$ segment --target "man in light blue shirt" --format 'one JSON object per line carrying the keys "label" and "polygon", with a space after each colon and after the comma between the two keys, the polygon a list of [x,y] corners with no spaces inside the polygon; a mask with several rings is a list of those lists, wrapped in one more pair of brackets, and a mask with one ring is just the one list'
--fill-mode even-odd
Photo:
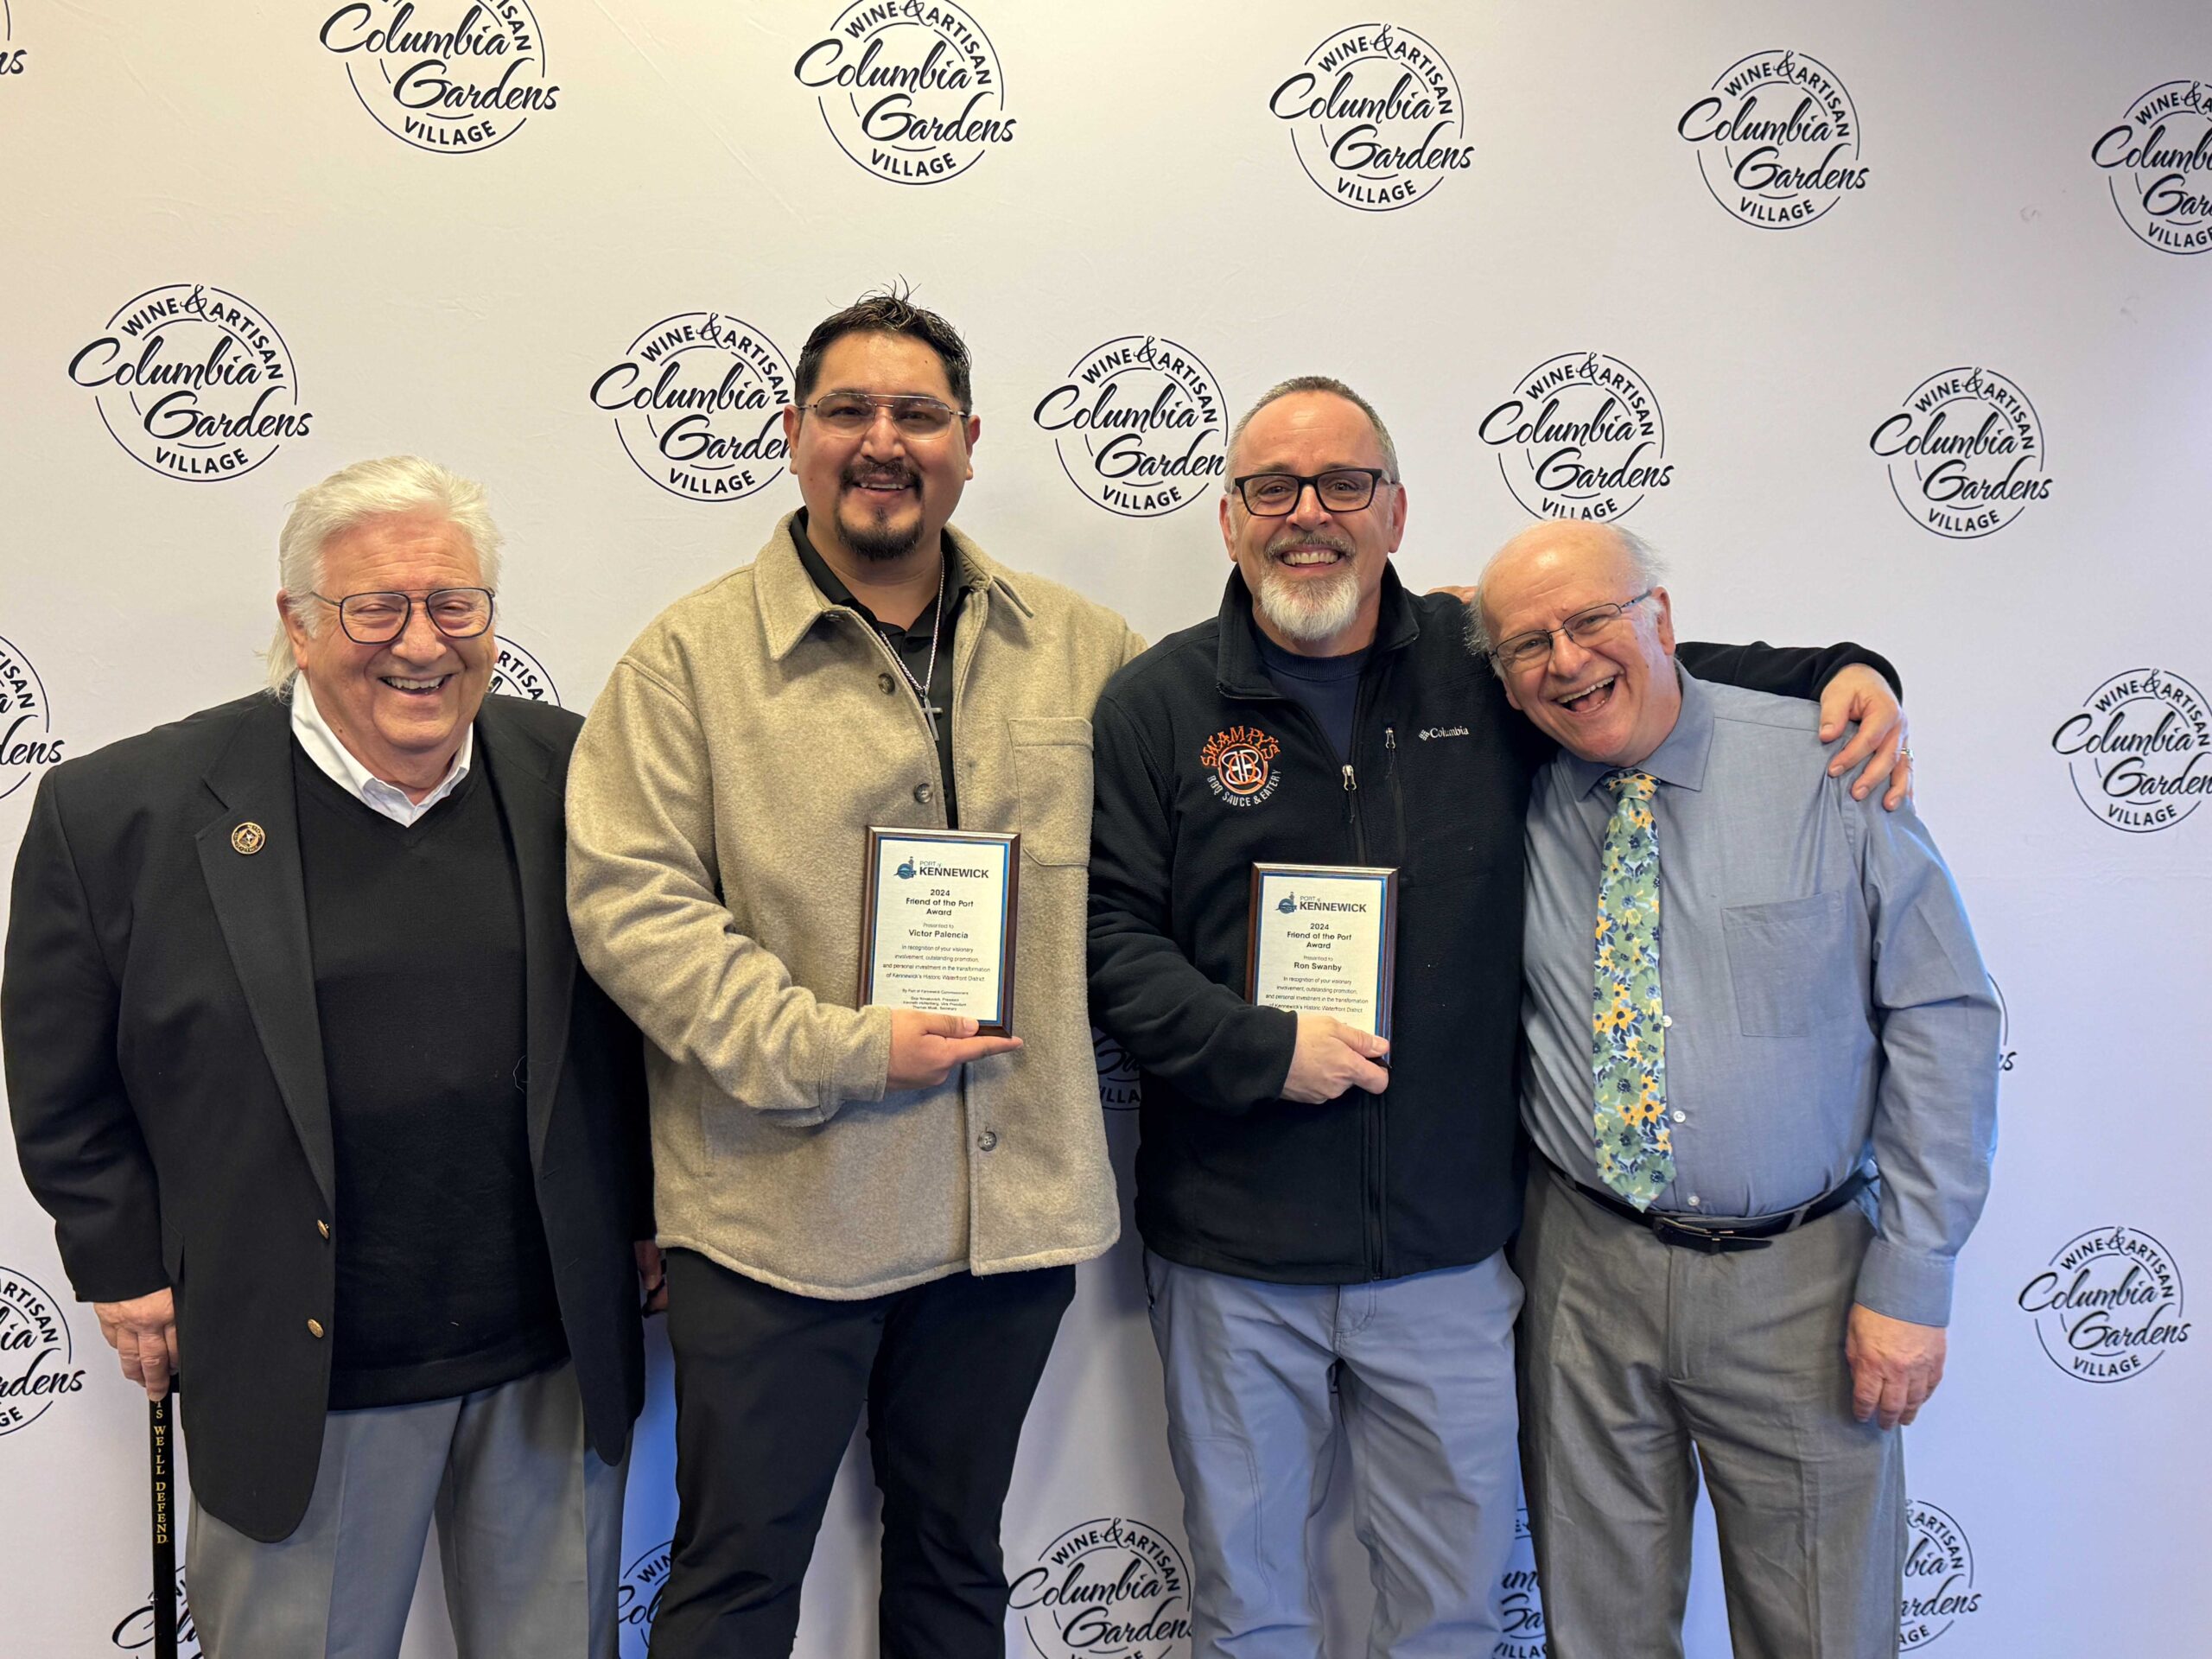
{"label": "man in light blue shirt", "polygon": [[1512,704],[1565,750],[1536,778],[1527,818],[1523,1121],[1535,1147],[1518,1264],[1529,1293],[1520,1334],[1524,1475],[1554,1659],[1679,1655],[1698,1470],[1712,1491],[1738,1659],[1894,1655],[1906,1530],[1899,1424],[1910,1421],[1941,1378],[1955,1257],[1982,1209],[1993,1141],[1999,1015],[1957,890],[1910,806],[1889,815],[1829,775],[1813,704],[1697,681],[1675,664],[1670,600],[1643,543],[1608,525],[1552,522],[1510,541],[1484,573],[1475,626]]}

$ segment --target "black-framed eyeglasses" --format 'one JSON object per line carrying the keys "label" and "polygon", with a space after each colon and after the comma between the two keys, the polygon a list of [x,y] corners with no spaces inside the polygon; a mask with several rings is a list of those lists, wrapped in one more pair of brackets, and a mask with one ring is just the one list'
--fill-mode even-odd
{"label": "black-framed eyeglasses", "polygon": [[317,593],[310,595],[338,610],[341,628],[354,643],[367,645],[388,644],[405,632],[417,602],[436,631],[448,639],[459,639],[480,636],[491,626],[494,610],[494,590],[473,587],[440,588],[417,596],[398,592],[364,592],[334,600]]}
{"label": "black-framed eyeglasses", "polygon": [[842,435],[857,435],[873,425],[878,410],[887,411],[900,435],[912,437],[932,437],[941,435],[969,410],[953,408],[933,397],[918,394],[875,394],[855,391],[835,391],[824,394],[810,404],[796,405],[804,412],[810,412],[823,427]]}
{"label": "black-framed eyeglasses", "polygon": [[1488,653],[1497,664],[1509,669],[1527,669],[1549,658],[1555,637],[1563,634],[1578,645],[1586,645],[1595,642],[1630,608],[1653,594],[1657,589],[1653,587],[1625,601],[1593,606],[1574,614],[1556,628],[1531,630],[1514,635],[1491,648]]}
{"label": "black-framed eyeglasses", "polygon": [[1311,476],[1281,473],[1260,473],[1236,477],[1230,481],[1248,512],[1259,517],[1284,517],[1295,512],[1306,487],[1311,486],[1322,507],[1332,513],[1363,510],[1371,503],[1378,485],[1395,482],[1384,469],[1339,467]]}

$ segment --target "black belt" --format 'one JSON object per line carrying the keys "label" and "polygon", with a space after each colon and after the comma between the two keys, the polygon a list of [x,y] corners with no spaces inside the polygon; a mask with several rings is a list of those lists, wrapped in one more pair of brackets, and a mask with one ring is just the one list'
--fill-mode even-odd
{"label": "black belt", "polygon": [[1713,1254],[1767,1248],[1776,1237],[1825,1216],[1852,1202],[1873,1179],[1870,1172],[1862,1166],[1834,1188],[1802,1206],[1766,1217],[1716,1224],[1650,1211],[1639,1211],[1611,1192],[1581,1183],[1550,1165],[1580,1194],[1601,1208],[1649,1230],[1665,1243]]}

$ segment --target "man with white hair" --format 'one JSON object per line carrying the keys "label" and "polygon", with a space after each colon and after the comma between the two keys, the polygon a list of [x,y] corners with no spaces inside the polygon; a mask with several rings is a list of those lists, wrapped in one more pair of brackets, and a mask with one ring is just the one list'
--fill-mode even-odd
{"label": "man with white hair", "polygon": [[55,766],[42,778],[15,871],[0,1016],[16,1148],[31,1192],[53,1216],[66,1269],[133,1381],[158,1398],[180,1372],[193,1496],[187,1565],[200,1643],[212,1659],[381,1658],[397,1654],[434,1515],[460,1654],[611,1657],[627,1435],[643,1399],[639,1273],[658,1286],[651,1215],[639,1037],[578,966],[563,904],[563,784],[578,717],[523,700],[488,697],[499,539],[478,486],[407,456],[353,464],[300,495],[282,535],[270,688]]}
{"label": "man with white hair", "polygon": [[[1378,1592],[1368,1651],[1395,1659],[1459,1659],[1490,1653],[1501,1635],[1491,1602],[1511,1539],[1515,1506],[1513,1321],[1522,1292],[1502,1251],[1518,1219],[1515,1099],[1522,807],[1545,749],[1461,645],[1465,613],[1454,598],[1408,594],[1390,568],[1408,512],[1395,447],[1374,409],[1342,381],[1309,375],[1270,389],[1232,432],[1219,527],[1234,567],[1217,616],[1166,639],[1115,675],[1097,706],[1089,954],[1092,1018],[1144,1068],[1136,1208],[1193,1568],[1193,1659],[1310,1659],[1322,1647],[1319,1599],[1306,1564],[1306,1526],[1325,1491],[1339,1421],[1350,1443],[1354,1510]],[[1395,868],[1402,890],[1390,1040],[1332,1017],[1246,1000],[1250,869],[1255,861]],[[1867,718],[1851,753],[1886,772],[1897,705],[1876,673],[1855,664],[1834,676],[1827,719]],[[1853,653],[1699,651],[1721,673],[1810,695]]]}
{"label": "man with white hair", "polygon": [[1670,598],[1647,548],[1611,526],[1552,521],[1508,542],[1481,577],[1478,639],[1510,702],[1561,750],[1538,774],[1529,802],[1522,1117],[1536,1151],[1516,1262],[1529,1292],[1521,1332],[1523,1466],[1551,1652],[1560,1659],[1679,1653],[1699,1470],[1714,1503],[1734,1651],[1742,1659],[1869,1659],[1896,1654],[1907,1528],[1900,1424],[1910,1422],[1942,1377],[1955,1258],[1983,1206],[1994,1135],[1999,1014],[1955,886],[1911,807],[1885,814],[1841,787],[1808,704],[1704,680],[1677,662]]}

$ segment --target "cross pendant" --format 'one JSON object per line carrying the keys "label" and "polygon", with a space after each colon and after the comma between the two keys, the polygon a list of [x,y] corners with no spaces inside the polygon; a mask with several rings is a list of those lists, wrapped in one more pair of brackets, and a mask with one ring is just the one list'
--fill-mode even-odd
{"label": "cross pendant", "polygon": [[938,720],[939,715],[945,711],[925,696],[921,700],[923,709],[929,723],[934,741],[938,735]]}

